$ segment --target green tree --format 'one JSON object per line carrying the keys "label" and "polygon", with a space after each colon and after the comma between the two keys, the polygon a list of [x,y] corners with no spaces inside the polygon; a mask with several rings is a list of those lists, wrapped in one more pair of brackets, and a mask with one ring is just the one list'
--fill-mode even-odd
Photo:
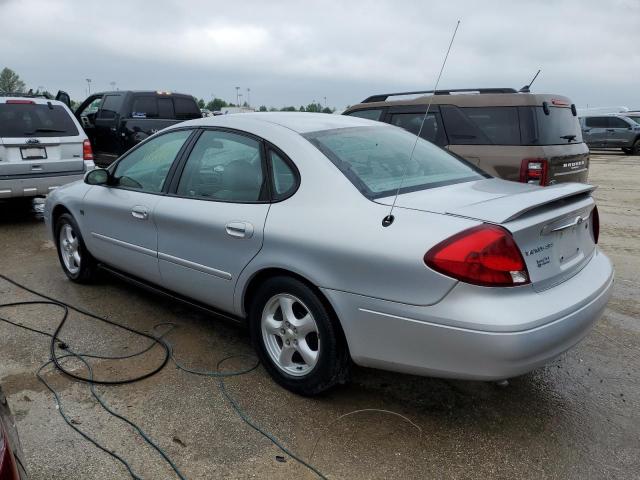
{"label": "green tree", "polygon": [[328,107],[324,107],[322,110],[322,114],[323,113],[331,114],[334,113],[334,110]]}
{"label": "green tree", "polygon": [[289,107],[284,107],[279,110],[282,111],[290,111],[288,112],[296,111],[296,108],[292,106],[287,106]]}
{"label": "green tree", "polygon": [[223,109],[225,107],[230,106],[232,106],[227,104],[227,102],[223,100],[218,98],[214,98],[213,100],[207,103],[206,108],[212,111],[218,111]]}
{"label": "green tree", "polygon": [[17,73],[7,67],[5,67],[0,73],[0,92],[23,92],[25,88],[25,84],[20,78]]}
{"label": "green tree", "polygon": [[306,109],[307,112],[320,112],[322,109],[321,105],[318,103],[312,103],[307,106]]}
{"label": "green tree", "polygon": [[198,106],[200,109],[204,109],[206,106],[205,101],[203,99],[199,99],[197,102]]}
{"label": "green tree", "polygon": [[279,110],[278,109],[274,107],[269,107],[269,111],[271,112],[275,112]]}
{"label": "green tree", "polygon": [[261,112],[265,112],[267,111],[267,107],[265,105],[261,105],[259,108],[260,113]]}
{"label": "green tree", "polygon": [[304,106],[301,105],[299,109],[300,112],[304,112],[306,111]]}

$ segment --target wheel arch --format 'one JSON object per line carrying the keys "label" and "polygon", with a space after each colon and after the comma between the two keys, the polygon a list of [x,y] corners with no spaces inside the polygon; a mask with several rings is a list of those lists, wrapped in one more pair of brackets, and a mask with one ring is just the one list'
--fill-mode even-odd
{"label": "wheel arch", "polygon": [[60,216],[66,213],[72,215],[71,211],[65,206],[61,204],[57,204],[52,210],[51,217],[51,230],[54,235],[55,233],[56,224]]}

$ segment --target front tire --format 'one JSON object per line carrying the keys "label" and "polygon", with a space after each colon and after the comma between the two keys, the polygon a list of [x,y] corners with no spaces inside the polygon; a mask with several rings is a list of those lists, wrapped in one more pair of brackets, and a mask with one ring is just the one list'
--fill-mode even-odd
{"label": "front tire", "polygon": [[81,235],[80,230],[73,216],[69,214],[63,214],[57,219],[54,231],[59,260],[64,272],[70,280],[79,283],[90,283],[95,279],[97,267],[95,260],[87,250]]}
{"label": "front tire", "polygon": [[334,315],[324,304],[317,293],[303,282],[289,277],[274,277],[267,280],[259,287],[251,301],[249,312],[250,327],[252,339],[261,361],[271,376],[282,386],[295,393],[307,396],[316,395],[340,383],[344,383],[349,375],[350,360],[345,340]]}

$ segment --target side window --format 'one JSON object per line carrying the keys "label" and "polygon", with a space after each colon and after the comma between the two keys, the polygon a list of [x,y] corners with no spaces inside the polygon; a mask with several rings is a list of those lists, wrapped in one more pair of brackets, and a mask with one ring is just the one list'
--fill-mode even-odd
{"label": "side window", "polygon": [[585,125],[586,127],[595,128],[607,128],[608,124],[607,117],[587,117],[585,121]]}
{"label": "side window", "polygon": [[617,117],[609,117],[609,128],[629,128],[629,124],[622,119]]}
{"label": "side window", "polygon": [[181,130],[164,134],[144,143],[127,155],[118,163],[114,172],[115,185],[152,193],[157,193],[161,192],[170,168],[182,146],[191,133],[191,130]]}
{"label": "side window", "polygon": [[106,95],[98,116],[98,118],[103,119],[111,119],[115,118],[119,110],[122,102],[122,97],[119,95]]}
{"label": "side window", "polygon": [[296,174],[281,156],[273,150],[269,150],[269,160],[273,176],[273,183],[274,189],[273,196],[273,200],[281,200],[291,193],[296,187]]}
{"label": "side window", "polygon": [[414,134],[417,135],[424,119],[424,125],[422,127],[421,137],[440,146],[446,145],[447,141],[442,124],[440,114],[436,112],[429,113],[426,119],[423,118],[426,112],[413,112],[411,113],[396,113],[391,115],[390,123],[405,129]]}
{"label": "side window", "polygon": [[175,117],[173,103],[172,99],[168,98],[157,98],[158,112],[158,117],[162,119],[174,119]]}
{"label": "side window", "polygon": [[462,109],[467,118],[488,138],[491,144],[498,145],[521,145],[518,111],[516,107],[467,107]]}
{"label": "side window", "polygon": [[383,109],[368,109],[364,110],[360,110],[348,113],[347,115],[366,119],[379,121],[382,117]]}
{"label": "side window", "polygon": [[232,202],[256,202],[264,199],[265,181],[260,143],[252,138],[230,132],[207,130],[202,133],[188,158],[177,188],[177,194],[182,196]]}
{"label": "side window", "polygon": [[184,120],[197,118],[201,118],[202,116],[197,104],[193,98],[178,97],[174,97],[175,117],[177,119]]}
{"label": "side window", "polygon": [[134,118],[158,118],[158,108],[157,101],[155,96],[139,96],[134,98],[131,116]]}
{"label": "side window", "polygon": [[97,112],[99,108],[103,98],[102,96],[98,96],[98,97],[91,101],[80,113],[81,116],[86,116]]}
{"label": "side window", "polygon": [[486,145],[492,143],[488,137],[470,120],[460,108],[450,105],[444,105],[440,107],[443,117],[444,124],[449,138],[449,143],[453,145],[463,145],[467,144],[474,145]]}

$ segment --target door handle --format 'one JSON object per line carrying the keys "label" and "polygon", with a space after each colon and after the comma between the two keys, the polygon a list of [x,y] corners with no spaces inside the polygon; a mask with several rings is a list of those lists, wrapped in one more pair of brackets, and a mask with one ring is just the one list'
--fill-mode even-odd
{"label": "door handle", "polygon": [[236,238],[252,238],[254,231],[253,225],[247,222],[228,222],[225,227],[226,233],[230,236]]}
{"label": "door handle", "polygon": [[147,220],[149,216],[149,212],[147,208],[143,206],[134,206],[132,209],[131,214],[134,218],[142,220]]}

